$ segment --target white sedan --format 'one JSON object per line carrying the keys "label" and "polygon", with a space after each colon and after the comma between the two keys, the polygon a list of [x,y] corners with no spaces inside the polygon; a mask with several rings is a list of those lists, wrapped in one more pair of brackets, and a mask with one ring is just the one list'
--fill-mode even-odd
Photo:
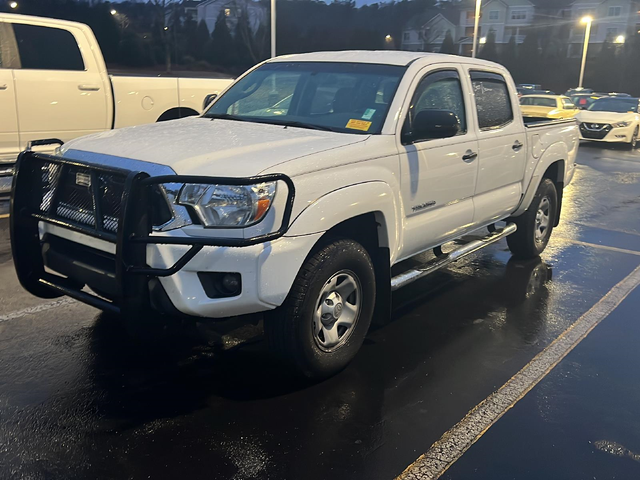
{"label": "white sedan", "polygon": [[614,143],[626,143],[634,150],[637,145],[640,126],[639,99],[630,97],[606,97],[595,101],[588,109],[582,111],[576,115],[580,128],[580,136],[582,140],[596,141]]}

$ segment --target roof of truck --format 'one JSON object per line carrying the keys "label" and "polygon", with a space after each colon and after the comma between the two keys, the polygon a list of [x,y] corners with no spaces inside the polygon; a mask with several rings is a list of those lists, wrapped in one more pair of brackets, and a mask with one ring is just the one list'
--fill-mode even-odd
{"label": "roof of truck", "polygon": [[0,21],[15,22],[37,25],[44,25],[67,28],[77,28],[86,32],[92,32],[91,28],[87,25],[79,22],[57,19],[53,18],[29,15],[6,13],[0,12]]}
{"label": "roof of truck", "polygon": [[428,59],[432,63],[450,62],[457,63],[474,64],[480,66],[494,66],[497,64],[485,60],[475,59],[467,57],[434,53],[416,52],[389,50],[350,50],[348,51],[328,51],[286,55],[280,56],[267,61],[270,62],[331,62],[364,63],[390,65],[406,66],[419,59]]}

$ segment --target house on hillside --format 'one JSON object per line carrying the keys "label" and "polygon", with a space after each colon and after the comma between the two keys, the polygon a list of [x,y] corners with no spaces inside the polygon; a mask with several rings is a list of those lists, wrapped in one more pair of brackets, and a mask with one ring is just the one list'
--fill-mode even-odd
{"label": "house on hillside", "polygon": [[[482,3],[478,34],[479,43],[483,43],[490,31],[495,33],[495,41],[498,46],[506,44],[513,38],[518,45],[523,42],[526,35],[526,30],[534,24],[535,14],[535,4],[528,0],[489,0]],[[461,54],[470,54],[472,48],[475,17],[475,0],[463,1],[463,7],[460,12],[459,22],[462,37],[458,40]]]}
{"label": "house on hillside", "polygon": [[182,0],[181,4],[184,10],[184,15],[186,19],[197,21],[197,8],[201,0]]}
{"label": "house on hillside", "polygon": [[439,52],[447,32],[451,34],[454,41],[457,36],[457,23],[458,11],[454,9],[434,9],[426,12],[422,15],[414,17],[405,27],[403,31],[402,44],[402,50],[412,51]]}
{"label": "house on hillside", "polygon": [[197,4],[197,22],[204,20],[208,28],[210,33],[214,31],[217,19],[221,12],[225,15],[227,25],[230,31],[234,32],[239,18],[243,11],[247,12],[250,27],[254,35],[261,24],[266,23],[268,17],[268,13],[264,5],[250,0],[203,0]]}
{"label": "house on hillside", "polygon": [[[478,43],[483,44],[489,34],[493,30],[498,51],[512,40],[518,44],[522,44],[529,31],[542,31],[557,44],[563,55],[579,56],[583,49],[585,27],[580,21],[586,14],[594,18],[590,39],[591,51],[599,49],[605,41],[622,45],[628,36],[640,31],[640,0],[483,0],[479,22]],[[409,22],[403,31],[402,48],[406,50],[423,51],[438,51],[447,30],[451,31],[460,55],[470,55],[473,43],[476,0],[462,0],[454,7],[429,9]]]}
{"label": "house on hillside", "polygon": [[585,16],[591,16],[593,20],[589,42],[590,49],[600,49],[605,40],[622,46],[627,38],[640,30],[640,2],[635,0],[576,0],[570,5],[572,25],[568,55],[576,57],[581,55],[584,43],[585,27],[580,21]]}

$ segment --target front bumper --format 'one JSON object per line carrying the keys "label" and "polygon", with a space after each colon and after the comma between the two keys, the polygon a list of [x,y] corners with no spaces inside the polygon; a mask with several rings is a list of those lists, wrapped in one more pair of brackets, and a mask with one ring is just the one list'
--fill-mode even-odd
{"label": "front bumper", "polygon": [[[166,310],[157,298],[158,284],[176,311],[186,315],[220,318],[272,309],[282,303],[299,267],[315,241],[315,236],[283,238],[289,224],[295,192],[294,184],[286,175],[276,174],[244,179],[184,176],[175,175],[152,177],[145,173],[79,163],[58,157],[25,151],[18,160],[11,199],[11,239],[14,262],[19,280],[25,289],[37,296],[48,298],[67,295],[101,309],[118,313],[141,313],[153,307],[157,310]],[[225,238],[206,236],[187,236],[178,231],[158,233],[152,231],[150,208],[151,189],[159,184],[172,183],[223,183],[240,185],[276,180],[287,185],[287,196],[280,227],[277,231],[249,238]],[[116,233],[99,228],[102,224],[97,208],[88,214],[96,216],[92,226],[59,218],[55,192],[43,212],[43,179],[44,164],[57,164],[62,168],[81,168],[91,177],[109,173],[126,175]],[[200,272],[226,272],[241,273],[242,289],[239,295],[225,298],[209,298],[199,277]],[[94,205],[100,204],[98,193],[94,193]]]}
{"label": "front bumper", "polygon": [[635,129],[634,125],[626,127],[614,127],[611,125],[607,125],[602,131],[591,131],[587,130],[584,124],[580,124],[580,140],[612,143],[630,143]]}

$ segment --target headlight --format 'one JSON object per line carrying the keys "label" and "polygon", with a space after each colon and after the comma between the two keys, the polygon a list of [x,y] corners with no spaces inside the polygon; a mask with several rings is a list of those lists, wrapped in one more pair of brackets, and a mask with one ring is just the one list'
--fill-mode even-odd
{"label": "headlight", "polygon": [[630,125],[632,123],[628,121],[624,121],[624,122],[615,123],[614,122],[613,127],[618,128],[626,127]]}
{"label": "headlight", "polygon": [[186,184],[182,187],[177,202],[182,205],[191,206],[195,211],[203,225],[210,227],[244,227],[256,224],[263,219],[271,206],[276,192],[276,182],[271,182],[253,185],[242,186],[195,184]]}

